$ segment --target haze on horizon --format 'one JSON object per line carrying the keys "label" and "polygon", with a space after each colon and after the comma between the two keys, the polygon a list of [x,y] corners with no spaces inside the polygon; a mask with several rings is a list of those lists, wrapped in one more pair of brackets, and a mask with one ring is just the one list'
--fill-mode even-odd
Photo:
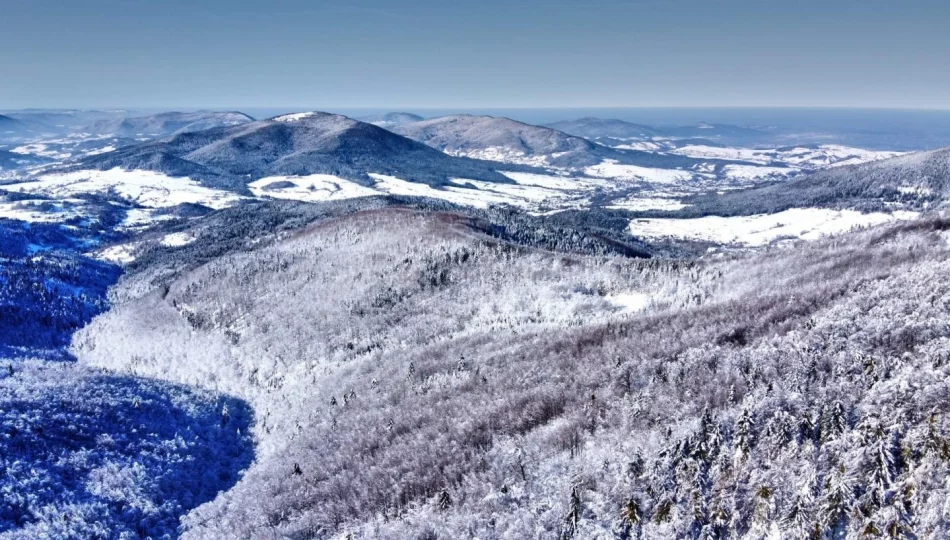
{"label": "haze on horizon", "polygon": [[4,0],[0,63],[0,109],[73,107],[206,108],[246,107],[401,108],[777,106],[816,106],[950,109],[950,33],[945,31],[950,18],[945,2],[932,0],[846,2],[724,0],[720,2],[659,0],[575,2],[566,0],[508,2],[492,0],[466,4],[433,0],[332,2],[223,0],[144,2],[121,0],[58,1],[50,0]]}

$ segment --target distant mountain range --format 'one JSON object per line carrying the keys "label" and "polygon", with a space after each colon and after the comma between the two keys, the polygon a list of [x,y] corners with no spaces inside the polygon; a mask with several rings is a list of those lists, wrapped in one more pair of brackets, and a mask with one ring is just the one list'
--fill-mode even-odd
{"label": "distant mountain range", "polygon": [[385,128],[389,128],[415,122],[422,121],[423,117],[411,113],[401,112],[395,112],[391,113],[358,117],[357,120],[373,124]]}
{"label": "distant mountain range", "polygon": [[457,115],[424,120],[390,128],[395,132],[450,154],[513,163],[576,169],[597,165],[609,159],[618,163],[650,167],[673,168],[689,168],[700,164],[699,160],[685,157],[637,151],[615,149],[548,127],[532,125],[506,118],[486,116]]}
{"label": "distant mountain range", "polygon": [[[563,121],[547,124],[548,127],[611,146],[616,146],[630,140],[675,139],[688,139],[680,143],[715,145],[720,144],[748,144],[765,140],[769,134],[760,130],[727,124],[719,124],[701,123],[685,126],[659,127],[627,122],[621,120],[587,117],[579,119]],[[678,146],[678,143],[670,143],[672,147]]]}
{"label": "distant mountain range", "polygon": [[29,131],[30,127],[27,123],[6,115],[0,115],[0,139],[11,136],[20,135]]}
{"label": "distant mountain range", "polygon": [[224,126],[232,126],[245,124],[254,121],[251,117],[239,112],[224,112],[203,111],[199,112],[169,112],[151,115],[100,120],[91,125],[89,129],[92,133],[125,137],[146,137],[164,136],[197,131]]}
{"label": "distant mountain range", "polygon": [[377,173],[431,185],[447,184],[452,177],[508,183],[512,181],[496,171],[499,164],[451,156],[376,126],[339,115],[315,112],[288,115],[237,125],[179,134],[167,140],[143,143],[85,159],[74,168],[110,169],[115,167],[152,170],[175,176],[188,176],[210,186],[241,190],[250,181],[267,176],[327,174],[368,184],[372,183],[367,173]]}
{"label": "distant mountain range", "polygon": [[605,137],[621,139],[637,138],[639,139],[662,135],[659,129],[649,126],[613,119],[603,119],[592,117],[586,117],[581,119],[571,120],[566,120],[548,124],[545,126],[569,134],[590,139],[595,139]]}

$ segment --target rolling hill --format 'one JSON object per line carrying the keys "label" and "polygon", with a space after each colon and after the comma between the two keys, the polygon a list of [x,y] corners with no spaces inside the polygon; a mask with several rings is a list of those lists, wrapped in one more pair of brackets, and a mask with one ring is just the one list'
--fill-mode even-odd
{"label": "rolling hill", "polygon": [[270,119],[176,135],[168,139],[140,144],[84,160],[78,167],[104,170],[116,167],[127,169],[145,169],[176,176],[189,176],[210,186],[241,190],[250,181],[269,176],[327,174],[371,185],[370,173],[395,176],[404,180],[434,185],[447,184],[452,177],[507,183],[512,181],[495,171],[497,164],[451,156],[376,126],[334,114],[309,112],[281,116]]}
{"label": "rolling hill", "polygon": [[123,137],[150,137],[163,136],[198,131],[217,127],[241,125],[254,121],[251,117],[239,112],[223,112],[201,111],[199,112],[168,112],[145,116],[120,118],[96,121],[90,128],[93,133],[111,135]]}
{"label": "rolling hill", "polygon": [[532,125],[506,118],[486,116],[456,115],[425,120],[392,128],[395,132],[450,154],[504,162],[579,170],[585,167],[595,166],[610,160],[615,163],[660,168],[687,168],[700,165],[701,161],[685,157],[611,148],[547,127]]}

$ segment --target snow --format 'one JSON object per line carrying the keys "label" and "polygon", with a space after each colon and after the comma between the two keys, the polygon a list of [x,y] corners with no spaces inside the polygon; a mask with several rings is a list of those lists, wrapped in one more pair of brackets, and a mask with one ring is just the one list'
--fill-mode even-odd
{"label": "snow", "polygon": [[134,253],[139,244],[137,243],[129,243],[127,244],[120,244],[107,247],[90,253],[91,256],[97,259],[117,264],[126,264],[134,261],[136,257]]}
{"label": "snow", "polygon": [[179,232],[177,233],[171,233],[166,235],[160,240],[160,244],[167,247],[179,247],[193,243],[196,239],[192,234],[185,232]]}
{"label": "snow", "polygon": [[169,207],[185,203],[200,204],[215,209],[221,209],[235,204],[243,198],[230,192],[208,188],[189,178],[171,177],[157,172],[141,170],[124,170],[119,167],[104,171],[90,170],[40,175],[33,181],[4,185],[5,190],[23,193],[38,193],[58,198],[62,198],[87,193],[113,193],[132,203],[151,208]]}
{"label": "snow", "polygon": [[69,219],[83,216],[77,205],[68,203],[82,203],[82,201],[52,201],[44,199],[31,199],[11,202],[0,202],[0,218],[4,218],[23,221],[48,223],[65,221]]}
{"label": "snow", "polygon": [[126,211],[126,215],[118,227],[121,230],[133,229],[148,226],[155,222],[175,219],[175,215],[163,214],[159,214],[156,209],[140,208],[133,208]]}
{"label": "snow", "polygon": [[550,159],[559,157],[567,153],[566,152],[530,155],[522,151],[514,150],[504,147],[485,147],[487,148],[472,150],[467,150],[445,151],[450,155],[461,157],[499,162],[503,163],[518,164],[539,167],[550,167]]}
{"label": "snow", "polygon": [[904,185],[897,188],[898,192],[905,195],[909,195],[924,196],[924,197],[933,195],[933,190],[928,187],[924,186],[918,186]]}
{"label": "snow", "polygon": [[633,291],[606,295],[604,299],[615,306],[621,311],[630,312],[637,312],[642,311],[650,305],[650,296],[640,292]]}
{"label": "snow", "polygon": [[660,143],[649,141],[636,141],[617,145],[614,145],[613,148],[631,150],[656,152],[664,149],[664,145]]}
{"label": "snow", "polygon": [[599,189],[609,187],[615,184],[600,179],[557,176],[529,173],[500,171],[502,174],[521,185],[542,187],[554,190],[571,191]]}
{"label": "snow", "polygon": [[561,210],[589,205],[587,194],[592,190],[602,186],[600,181],[592,179],[576,179],[525,173],[507,173],[503,173],[517,183],[506,184],[458,178],[450,180],[456,185],[436,188],[423,184],[409,182],[390,176],[375,174],[369,175],[376,180],[376,189],[394,195],[420,196],[445,200],[457,204],[481,208],[486,208],[491,205],[512,205],[532,212],[553,208]]}
{"label": "snow", "polygon": [[91,156],[96,155],[112,152],[116,150],[116,147],[112,145],[109,145],[102,148],[90,151],[86,153],[87,156]]}
{"label": "snow", "polygon": [[601,179],[565,177],[526,173],[504,172],[515,183],[506,184],[459,178],[451,179],[452,185],[437,188],[387,175],[372,173],[368,175],[375,181],[374,187],[366,187],[355,182],[330,175],[288,176],[267,177],[250,183],[249,187],[255,196],[298,200],[309,202],[319,202],[377,195],[419,196],[444,200],[457,204],[483,208],[493,205],[507,204],[532,211],[553,207],[562,209],[580,207],[589,204],[587,197],[591,191],[616,189],[615,183]]}
{"label": "snow", "polygon": [[717,147],[705,145],[688,145],[672,150],[672,153],[697,158],[720,159],[744,161],[765,164],[773,160],[766,156],[774,151],[770,150],[760,150],[736,147]]}
{"label": "snow", "polygon": [[279,116],[274,118],[274,121],[281,122],[294,122],[306,118],[314,116],[317,113],[310,111],[312,112],[306,112],[296,113]]}
{"label": "snow", "polygon": [[749,181],[759,179],[765,179],[784,178],[799,171],[797,169],[781,167],[757,166],[753,165],[727,165],[722,168],[725,176],[732,179]]}
{"label": "snow", "polygon": [[[247,185],[255,196],[297,200],[308,202],[319,202],[377,195],[382,194],[375,190],[335,176],[323,174],[316,174],[305,176],[279,176],[262,178]],[[294,185],[285,187],[278,186],[287,183]]]}
{"label": "snow", "polygon": [[16,147],[11,149],[10,152],[25,155],[33,155],[52,158],[55,159],[68,159],[72,154],[68,152],[63,152],[50,149],[47,144],[39,143],[31,143]]}
{"label": "snow", "polygon": [[584,172],[589,176],[622,180],[643,181],[652,183],[671,184],[687,182],[691,180],[693,176],[692,172],[680,170],[652,168],[630,165],[619,164],[616,160],[606,159],[600,164],[586,168]]}
{"label": "snow", "polygon": [[500,194],[479,191],[475,189],[455,188],[437,189],[425,184],[410,182],[391,176],[371,173],[370,175],[376,182],[376,189],[392,195],[415,196],[435,198],[445,200],[457,204],[470,206],[478,208],[486,208],[492,204],[505,204],[510,203],[510,198]]}
{"label": "snow", "polygon": [[612,201],[606,208],[632,211],[655,210],[666,210],[673,211],[680,210],[688,206],[674,199],[651,197],[631,197]]}
{"label": "snow", "polygon": [[717,147],[705,145],[687,145],[671,151],[672,153],[697,158],[737,160],[766,165],[777,163],[783,163],[793,167],[810,170],[832,166],[857,164],[894,157],[903,154],[899,152],[869,150],[839,145],[821,145],[817,147],[793,147],[780,149],[756,149],[736,147]]}
{"label": "snow", "polygon": [[919,214],[915,212],[873,213],[866,214],[851,210],[837,210],[814,208],[796,208],[773,214],[733,217],[711,216],[687,219],[638,219],[631,222],[628,230],[632,235],[644,238],[657,238],[672,237],[684,239],[750,246],[763,246],[782,238],[797,238],[812,240],[828,235],[840,234],[855,228],[876,225],[896,220],[915,219]]}

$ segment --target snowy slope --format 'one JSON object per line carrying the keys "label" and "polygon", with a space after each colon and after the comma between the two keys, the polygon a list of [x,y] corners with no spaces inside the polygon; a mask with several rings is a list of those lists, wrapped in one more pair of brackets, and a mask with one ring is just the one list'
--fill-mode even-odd
{"label": "snowy slope", "polygon": [[773,214],[730,217],[711,216],[688,219],[636,219],[630,223],[629,232],[636,236],[649,239],[674,238],[754,247],[762,246],[781,239],[796,239],[815,240],[824,236],[844,233],[856,228],[876,225],[896,220],[915,219],[919,214],[915,212],[863,213],[851,210],[837,210],[813,208],[796,208]]}
{"label": "snowy slope", "polygon": [[128,202],[151,208],[169,207],[185,203],[199,204],[217,209],[236,204],[242,197],[229,192],[207,188],[188,178],[172,177],[156,172],[115,168],[108,170],[82,170],[72,172],[40,175],[32,181],[3,185],[4,190],[21,193],[33,193],[61,199],[89,193],[113,194]]}

